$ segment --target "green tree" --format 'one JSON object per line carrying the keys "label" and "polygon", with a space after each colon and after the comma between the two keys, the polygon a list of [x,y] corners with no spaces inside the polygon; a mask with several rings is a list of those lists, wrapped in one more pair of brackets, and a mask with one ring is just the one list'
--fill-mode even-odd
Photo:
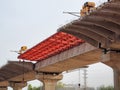
{"label": "green tree", "polygon": [[107,88],[107,90],[114,90],[114,87],[113,86],[109,86],[105,88]]}
{"label": "green tree", "polygon": [[60,82],[58,82],[56,87],[59,88],[63,88],[64,87],[64,83]]}
{"label": "green tree", "polygon": [[41,90],[40,87],[33,87],[33,89],[31,90]]}
{"label": "green tree", "polygon": [[28,86],[28,90],[42,90],[42,87],[32,87],[32,85],[30,83]]}
{"label": "green tree", "polygon": [[114,90],[114,87],[113,86],[109,86],[105,87],[106,86],[101,86],[101,88],[100,86],[98,90]]}
{"label": "green tree", "polygon": [[32,90],[32,85],[30,83],[28,86],[28,90]]}

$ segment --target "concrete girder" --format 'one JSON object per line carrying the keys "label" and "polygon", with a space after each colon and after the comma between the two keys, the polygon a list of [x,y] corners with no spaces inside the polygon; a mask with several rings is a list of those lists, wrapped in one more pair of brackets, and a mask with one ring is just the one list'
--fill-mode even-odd
{"label": "concrete girder", "polygon": [[110,12],[119,13],[120,11],[120,10],[115,8],[110,8],[106,7],[101,10],[102,12],[102,10]]}
{"label": "concrete girder", "polygon": [[120,6],[119,7],[120,3],[119,0],[117,1],[113,1],[106,3],[107,4],[103,7],[110,7],[115,8],[119,8]]}
{"label": "concrete girder", "polygon": [[[78,22],[78,24],[81,23],[80,24],[88,26],[87,25],[91,26],[89,25],[94,25],[94,27],[95,27],[101,30],[101,32],[105,33],[105,35],[108,34],[107,36],[110,35],[112,35],[113,38],[114,36],[115,31],[111,31],[111,29],[110,28],[106,28],[106,27],[98,23],[95,23],[98,21],[94,20],[96,18],[88,18],[86,21],[86,19],[80,22]],[[104,21],[99,21],[101,22],[105,21],[103,20]],[[100,18],[100,20],[101,20],[101,19]],[[93,21],[92,22],[92,20],[93,20]],[[99,27],[100,28],[98,28],[98,27]],[[98,32],[99,32],[99,31],[98,30]],[[104,34],[103,33],[103,35],[104,35]]]}
{"label": "concrete girder", "polygon": [[118,0],[111,0],[115,2],[120,1]]}
{"label": "concrete girder", "polygon": [[0,86],[7,86],[5,87],[9,86],[9,85],[8,81],[2,81],[1,83],[0,81]]}
{"label": "concrete girder", "polygon": [[[80,20],[76,20],[72,22],[71,23],[66,25],[59,29],[59,31],[63,31],[64,32],[69,33],[82,39],[91,44],[95,46],[99,46],[97,45],[98,44],[94,45],[95,42],[98,43],[98,41],[101,42],[102,40],[102,46],[106,45],[105,46],[105,48],[110,48],[108,47],[115,48],[119,48],[120,42],[120,32],[119,28],[120,24],[119,18],[120,12],[120,4],[119,2],[115,3],[111,1],[111,2],[106,3],[99,8],[95,10],[96,11],[90,13],[89,15],[85,16],[81,19]],[[106,38],[107,40],[103,41],[105,40],[101,38],[101,41],[100,40],[98,37],[100,36],[100,35]],[[90,30],[91,31],[95,33],[97,34],[95,35],[91,34]],[[68,32],[68,28],[70,28],[69,30]],[[73,32],[73,28],[75,28],[74,30]],[[81,31],[81,30],[85,30],[85,31]],[[86,30],[87,33],[85,33]],[[89,33],[87,32],[88,30],[89,32]],[[94,40],[94,41],[90,41],[93,40]],[[114,18],[115,17],[117,18]],[[98,35],[99,33],[99,36]],[[80,36],[81,35],[83,36]]]}
{"label": "concrete girder", "polygon": [[65,29],[63,29],[59,30],[70,34],[82,39],[86,41],[92,45],[96,47],[98,47],[99,44],[100,43],[95,40],[80,33],[76,31],[77,32],[71,31],[69,31],[69,32]]}
{"label": "concrete girder", "polygon": [[26,67],[23,63],[22,65],[12,64],[14,65],[10,65],[9,67],[14,69],[15,67],[16,69],[15,68],[16,72],[21,71],[22,73],[24,68],[24,72],[28,71],[29,69],[30,68],[32,67],[27,68]]}
{"label": "concrete girder", "polygon": [[[85,22],[85,21],[82,21],[82,22],[75,22],[75,23],[73,23],[73,25],[71,25],[71,28],[73,25],[77,25],[78,27],[84,27],[84,28],[88,28],[90,31],[94,32],[104,37],[109,39],[109,40],[114,40],[115,39],[115,33],[107,29],[105,27],[103,27],[100,25],[91,22]],[[70,26],[69,27],[70,27]]]}
{"label": "concrete girder", "polygon": [[[116,33],[111,31],[111,30],[105,28],[104,30],[104,27],[102,25],[94,23],[89,20],[90,21],[86,20],[88,21],[80,21],[82,22],[76,21],[71,24],[72,25],[67,26],[69,27],[73,27],[72,26],[73,23],[74,26],[74,24],[80,26],[81,27],[85,26],[83,27],[88,27],[92,29],[97,33],[100,33],[104,35],[105,36],[106,34],[107,37],[105,38],[109,38],[108,39],[107,41],[111,41],[112,43],[113,44],[109,45],[112,49],[113,48],[119,49],[120,45],[119,41],[120,43],[120,36],[117,32],[117,35]],[[109,44],[111,43],[109,42],[105,42]],[[96,30],[93,29],[96,28]],[[103,29],[102,30],[102,28],[103,28]],[[62,29],[61,28],[61,30],[62,30]],[[63,31],[64,33],[64,30]],[[67,31],[67,33],[68,33],[68,32]]]}
{"label": "concrete girder", "polygon": [[0,76],[0,77],[4,78],[4,80],[9,78],[13,76],[12,74],[14,74],[9,72],[3,71],[1,69],[0,73],[1,71]]}
{"label": "concrete girder", "polygon": [[101,50],[94,47],[87,43],[84,43],[79,46],[77,46],[73,48],[63,52],[63,53],[58,54],[47,59],[39,62],[36,65],[35,71],[36,69],[36,71],[47,72],[61,72],[69,70],[71,70],[82,67],[82,66],[87,65],[98,62],[100,61],[101,51]]}
{"label": "concrete girder", "polygon": [[98,34],[91,31],[92,30],[94,29],[89,28],[76,25],[72,25],[71,27],[64,28],[66,29],[63,31],[71,32],[69,31],[76,32],[85,36],[91,38],[96,41],[102,43],[102,45],[106,43],[107,40],[108,39]]}
{"label": "concrete girder", "polygon": [[[8,68],[4,67],[4,71],[1,70],[0,73],[1,71],[0,77],[1,75],[4,79],[8,79],[18,75],[22,73],[23,73],[23,68],[21,69],[17,67],[15,68],[17,69],[11,68],[13,67],[9,68],[11,67]],[[26,71],[25,69],[24,71]],[[14,65],[14,67],[15,67],[15,66]],[[18,71],[19,71],[19,72],[18,73]]]}
{"label": "concrete girder", "polygon": [[[107,18],[97,15],[92,15],[88,17],[85,18],[88,19],[93,19],[94,20],[95,19],[99,21],[107,22],[108,23],[113,23],[110,25],[114,24],[112,25],[116,24],[114,25],[120,25],[120,23],[113,20],[109,18]],[[118,17],[118,19],[119,19],[119,18]],[[92,22],[92,21],[91,20],[91,22]]]}
{"label": "concrete girder", "polygon": [[105,14],[109,13],[113,14],[112,13],[116,15],[120,15],[120,13],[116,11],[112,10],[108,8],[103,8],[103,9],[99,11],[105,13],[107,13]]}
{"label": "concrete girder", "polygon": [[[17,69],[18,70],[14,69],[16,70],[10,68],[4,67],[4,71],[8,72],[9,74],[11,71],[12,75],[14,72],[14,74],[18,74],[22,71],[22,70],[16,67]],[[20,72],[18,72],[19,70]]]}
{"label": "concrete girder", "polygon": [[102,26],[103,27],[104,27],[109,30],[116,33],[116,34],[120,34],[119,25],[120,27],[120,25],[107,20],[108,19],[104,19],[96,17],[92,18],[94,17],[86,17],[88,18],[84,19],[84,21],[89,22],[96,24],[98,24]]}
{"label": "concrete girder", "polygon": [[[104,38],[102,37],[107,38],[111,40],[113,40],[115,36],[112,32],[110,32],[106,29],[104,27],[100,27],[99,25],[91,23],[92,22],[88,22],[82,21],[84,22],[76,23],[72,23],[74,24],[68,27],[71,28],[69,27],[73,28],[71,27],[79,28],[83,28],[83,30],[88,30],[88,32],[94,32],[94,35],[95,33],[98,37],[98,35],[101,36],[102,40]],[[111,36],[108,36],[109,35]]]}
{"label": "concrete girder", "polygon": [[94,17],[95,16],[100,17],[104,19],[108,19],[108,20],[113,22],[116,23],[120,24],[120,19],[119,21],[120,17],[119,18],[120,14],[120,13],[114,13],[112,12],[113,13],[109,12],[105,11],[107,12],[103,11],[99,11],[101,12],[97,12],[91,13],[93,14],[89,17]]}
{"label": "concrete girder", "polygon": [[26,69],[33,70],[33,63],[21,61],[17,62],[19,61],[8,61],[9,64],[12,64],[17,66],[18,67],[22,67]]}
{"label": "concrete girder", "polygon": [[13,77],[7,80],[10,81],[23,81],[23,77],[24,79],[24,81],[30,81],[36,79],[35,76],[35,71],[30,71],[32,72],[29,72],[19,75],[15,77]]}
{"label": "concrete girder", "polygon": [[107,8],[112,8],[119,9],[120,8],[120,4],[119,0],[117,1],[119,2],[113,2],[107,3],[102,7]]}
{"label": "concrete girder", "polygon": [[2,77],[0,74],[0,81],[4,81],[5,79],[4,74]]}
{"label": "concrete girder", "polygon": [[[12,78],[14,78],[20,75],[23,76],[22,74],[25,73],[29,72],[33,70],[33,64],[31,63],[26,63],[28,62],[24,63],[25,64],[23,68],[23,65],[24,64],[19,62],[15,61],[17,62],[13,61],[9,61],[7,65],[3,66],[0,70],[0,81],[8,80]],[[20,64],[20,65],[19,66],[19,64]]]}
{"label": "concrete girder", "polygon": [[[92,57],[92,55],[96,55],[96,52],[98,55],[98,52],[96,51],[97,52],[93,51],[94,52],[90,53],[83,54],[79,56],[73,57],[74,58],[67,59],[58,63],[56,63],[52,65],[47,66],[39,69],[40,71],[53,72],[54,71],[55,72],[59,72],[57,71],[61,72],[71,70],[73,70],[77,68],[81,68],[82,66],[89,65],[95,63],[100,62],[99,56],[100,57],[99,55]],[[84,58],[84,57],[88,57],[88,58]],[[89,57],[91,59],[88,59]]]}

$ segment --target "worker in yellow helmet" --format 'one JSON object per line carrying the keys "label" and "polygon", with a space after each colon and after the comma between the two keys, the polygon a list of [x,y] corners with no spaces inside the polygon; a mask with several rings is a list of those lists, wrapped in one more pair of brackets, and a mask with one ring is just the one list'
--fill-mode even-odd
{"label": "worker in yellow helmet", "polygon": [[19,54],[21,54],[27,50],[27,46],[22,46],[20,50],[19,49]]}
{"label": "worker in yellow helmet", "polygon": [[84,4],[81,11],[80,10],[80,15],[83,16],[87,15],[88,13],[95,9],[95,3],[93,2],[88,2],[84,3]]}

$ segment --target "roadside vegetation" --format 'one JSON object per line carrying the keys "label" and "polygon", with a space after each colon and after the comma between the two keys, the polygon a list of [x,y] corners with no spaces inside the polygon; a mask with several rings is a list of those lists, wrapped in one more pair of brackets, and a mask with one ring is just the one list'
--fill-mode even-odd
{"label": "roadside vegetation", "polygon": [[32,87],[31,83],[30,85],[29,83],[28,88],[27,90],[42,90],[42,87]]}
{"label": "roadside vegetation", "polygon": [[[56,88],[56,90],[76,90],[76,88],[72,87],[68,87],[70,86],[66,87],[65,84],[61,83],[63,82],[58,82]],[[98,87],[97,90],[114,90],[114,87],[112,86],[103,86],[105,85]],[[42,86],[36,87],[34,87],[30,84],[29,83],[28,88],[27,90],[42,90]],[[89,89],[91,88],[87,89],[88,90],[96,90],[93,88]],[[83,90],[83,88],[80,89]]]}
{"label": "roadside vegetation", "polygon": [[114,87],[112,86],[102,86],[97,89],[98,90],[114,90]]}

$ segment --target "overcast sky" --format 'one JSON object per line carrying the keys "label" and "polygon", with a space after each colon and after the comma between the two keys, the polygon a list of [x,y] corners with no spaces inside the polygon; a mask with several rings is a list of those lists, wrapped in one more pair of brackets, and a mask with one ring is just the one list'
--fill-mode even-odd
{"label": "overcast sky", "polygon": [[[6,64],[8,60],[12,60],[17,61],[17,54],[13,52],[9,52],[12,50],[19,50],[21,46],[25,45],[29,47],[27,48],[30,48],[48,37],[55,33],[56,33],[57,29],[63,25],[69,22],[78,18],[79,17],[72,16],[67,14],[63,14],[64,11],[75,12],[79,12],[82,7],[82,6],[87,0],[0,0],[0,61],[1,59],[0,67],[1,67]],[[88,85],[91,86],[98,86],[103,84],[101,83],[108,85],[113,84],[112,79],[113,81],[112,74],[112,69],[104,65],[99,63],[100,64],[95,64],[90,66],[88,70]],[[65,83],[75,84],[78,83],[78,71],[66,74],[62,81]],[[93,1],[98,5],[108,0],[90,0],[88,1]],[[81,82],[83,83],[82,77],[84,77],[81,74]],[[38,81],[33,85],[39,85]],[[74,76],[75,78],[70,78]]]}

